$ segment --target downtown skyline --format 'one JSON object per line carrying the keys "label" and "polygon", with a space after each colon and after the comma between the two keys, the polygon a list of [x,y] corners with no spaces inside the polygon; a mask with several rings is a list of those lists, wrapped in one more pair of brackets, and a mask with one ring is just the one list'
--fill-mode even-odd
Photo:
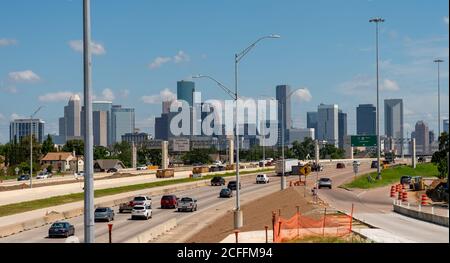
{"label": "downtown skyline", "polygon": [[[275,86],[284,84],[305,89],[301,96],[292,100],[301,106],[292,109],[293,127],[306,128],[306,112],[315,110],[320,103],[337,104],[348,116],[348,134],[356,134],[356,107],[360,104],[375,104],[375,66],[373,26],[368,21],[372,16],[381,15],[386,19],[381,32],[381,103],[385,99],[404,99],[405,133],[413,131],[416,121],[422,120],[429,124],[430,130],[437,131],[437,70],[433,60],[437,58],[445,59],[441,69],[441,110],[443,119],[448,119],[448,12],[448,1],[437,1],[432,7],[420,0],[414,5],[381,1],[323,1],[337,8],[320,9],[320,4],[309,1],[298,2],[290,1],[281,6],[269,1],[258,1],[260,10],[252,15],[250,21],[246,16],[254,0],[244,4],[234,18],[227,14],[235,6],[222,3],[208,4],[205,0],[195,4],[181,4],[175,1],[146,3],[142,1],[121,5],[116,2],[109,4],[93,1],[93,37],[94,43],[93,86],[96,100],[112,100],[114,104],[129,105],[136,109],[136,127],[153,134],[154,118],[161,113],[161,98],[176,97],[176,82],[197,74],[211,74],[231,87],[233,77],[232,56],[256,36],[277,32],[283,39],[262,45],[241,67],[241,96],[256,98],[260,95],[275,95]],[[69,1],[53,4],[48,1],[27,4],[23,1],[14,1],[0,12],[10,22],[0,26],[0,62],[0,81],[0,143],[6,143],[9,138],[9,120],[19,117],[27,118],[38,106],[46,105],[37,117],[46,121],[46,133],[58,133],[58,120],[70,96],[82,93],[82,74],[80,46],[81,32],[80,2]],[[205,99],[226,99],[226,94],[219,93],[214,84],[196,81],[196,88],[201,91]],[[44,19],[37,11],[47,8],[55,13]],[[185,21],[180,17],[183,11],[193,15],[191,20]],[[28,23],[20,23],[21,15],[30,15]],[[307,10],[315,10],[326,18],[309,14]],[[170,10],[166,17],[158,14],[158,10]],[[46,39],[39,38],[39,32],[47,32]],[[349,13],[349,7],[358,10],[357,14]],[[380,130],[384,132],[384,122],[382,117]],[[400,9],[405,11],[403,15],[398,15]],[[21,14],[14,19],[11,14]],[[382,103],[380,115],[384,116]],[[55,32],[49,36],[47,30]],[[65,23],[55,24],[58,20]],[[130,13],[136,14],[130,19]]]}

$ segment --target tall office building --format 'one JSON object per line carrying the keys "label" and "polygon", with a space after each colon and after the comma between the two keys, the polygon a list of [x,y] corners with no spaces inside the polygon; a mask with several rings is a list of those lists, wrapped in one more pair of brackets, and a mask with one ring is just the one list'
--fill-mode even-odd
{"label": "tall office building", "polygon": [[69,137],[77,137],[81,136],[81,100],[79,95],[75,95],[70,98],[67,106],[64,107],[64,117],[59,119],[59,133],[60,137],[65,141]]}
{"label": "tall office building", "polygon": [[31,133],[35,139],[41,143],[44,141],[44,128],[45,122],[39,119],[15,119],[10,124],[10,142],[18,142],[25,137],[29,137]]}
{"label": "tall office building", "polygon": [[435,139],[435,135],[434,131],[429,131],[429,143],[430,145],[434,143],[436,138]]}
{"label": "tall office building", "polygon": [[184,81],[178,81],[177,84],[177,100],[181,100],[186,101],[192,108],[194,100],[193,95],[195,91],[195,82],[190,81],[186,81],[182,80]]}
{"label": "tall office building", "polygon": [[316,112],[307,112],[307,128],[312,129],[314,129],[314,137],[317,138],[318,138],[318,126],[317,128],[318,113]]}
{"label": "tall office building", "polygon": [[327,105],[321,104],[318,108],[318,140],[325,141],[338,147],[339,135],[339,120],[338,105]]}
{"label": "tall office building", "polygon": [[449,120],[447,119],[448,120],[443,120],[443,131],[447,133],[448,135],[449,133]]}
{"label": "tall office building", "polygon": [[112,112],[111,114],[112,108],[112,102],[106,101],[94,101],[92,104],[92,110],[93,112],[100,111],[106,112],[106,119],[107,125],[106,123],[107,131],[107,145],[112,145],[112,119],[111,121]]}
{"label": "tall office building", "polygon": [[[278,102],[278,120],[279,122],[278,143],[280,147],[282,142],[281,139],[281,135],[283,130],[285,131],[284,136],[285,142],[289,142],[289,131],[292,127],[291,112],[291,100],[289,96],[290,92],[290,86],[286,85],[280,85],[276,87],[276,98]],[[283,109],[284,106],[284,111]]]}
{"label": "tall office building", "polygon": [[133,133],[135,129],[135,109],[131,108],[124,108],[120,105],[113,105],[111,112],[111,120],[112,144],[119,143],[122,141],[122,135],[129,133]]}
{"label": "tall office building", "polygon": [[343,113],[340,109],[338,112],[338,126],[339,148],[344,149],[344,146],[345,138],[347,135],[347,113]]}
{"label": "tall office building", "polygon": [[429,129],[427,125],[422,121],[416,122],[415,129],[416,148],[416,152],[419,154],[428,154],[430,149],[429,136]]}
{"label": "tall office building", "polygon": [[315,140],[314,134],[315,132],[313,128],[308,128],[304,129],[290,129],[289,132],[289,145],[291,145],[296,141],[298,141],[300,143],[304,142],[306,138],[310,138],[314,140]]}
{"label": "tall office building", "polygon": [[108,145],[108,112],[104,111],[94,111],[93,114],[93,137],[94,145],[96,146],[100,146],[107,147]]}
{"label": "tall office building", "polygon": [[393,150],[398,154],[402,154],[403,146],[404,130],[403,99],[389,99],[385,101],[385,133],[386,137],[391,138],[393,142]]}
{"label": "tall office building", "polygon": [[357,107],[356,113],[357,117],[357,135],[376,135],[376,108],[374,105],[370,104],[362,104]]}
{"label": "tall office building", "polygon": [[168,100],[170,101],[163,101],[162,104],[162,113],[165,114],[169,113],[170,111],[171,104],[173,103],[173,100]]}

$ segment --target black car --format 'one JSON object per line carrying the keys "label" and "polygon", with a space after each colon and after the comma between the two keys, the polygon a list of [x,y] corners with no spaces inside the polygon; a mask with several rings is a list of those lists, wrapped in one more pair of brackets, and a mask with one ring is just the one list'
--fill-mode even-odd
{"label": "black car", "polygon": [[372,161],[371,166],[372,170],[374,168],[378,168],[378,161]]}
{"label": "black car", "polygon": [[17,180],[18,181],[26,181],[30,180],[30,176],[28,175],[20,175]]}
{"label": "black car", "polygon": [[402,176],[400,180],[400,184],[406,185],[410,185],[412,178],[411,176]]}
{"label": "black car", "polygon": [[220,192],[219,197],[222,198],[231,198],[233,195],[233,191],[231,189],[227,188],[223,188]]}
{"label": "black car", "polygon": [[74,226],[67,222],[56,222],[52,224],[49,230],[49,235],[48,233],[49,238],[56,237],[66,237],[72,236],[75,234],[75,230]]}
{"label": "black car", "polygon": [[211,186],[221,186],[225,185],[225,179],[222,177],[216,177],[212,178],[211,182]]}
{"label": "black car", "polygon": [[[237,190],[237,182],[235,181],[231,181],[228,183],[228,187],[226,187],[233,191]],[[241,184],[239,184],[239,189],[241,189]]]}
{"label": "black car", "polygon": [[116,168],[111,168],[107,170],[107,173],[117,173],[118,171],[118,169]]}

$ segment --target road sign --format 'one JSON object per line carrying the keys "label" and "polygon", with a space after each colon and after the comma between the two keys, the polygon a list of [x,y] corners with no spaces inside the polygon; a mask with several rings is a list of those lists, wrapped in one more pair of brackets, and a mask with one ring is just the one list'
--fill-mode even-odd
{"label": "road sign", "polygon": [[190,150],[190,140],[188,139],[173,139],[173,151],[176,152],[189,152]]}
{"label": "road sign", "polygon": [[351,146],[354,147],[372,147],[377,146],[377,137],[375,136],[369,135],[365,135],[363,136],[351,136]]}

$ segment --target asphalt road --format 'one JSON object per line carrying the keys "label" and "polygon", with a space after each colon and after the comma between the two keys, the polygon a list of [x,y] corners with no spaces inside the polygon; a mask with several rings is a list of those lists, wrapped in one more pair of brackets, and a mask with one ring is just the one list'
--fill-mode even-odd
{"label": "asphalt road", "polygon": [[[136,236],[146,229],[159,225],[169,219],[176,218],[181,221],[188,216],[195,216],[195,213],[180,213],[173,209],[159,209],[161,196],[152,196],[153,206],[153,218],[148,220],[130,220],[130,214],[119,214],[115,206],[116,215],[113,224],[113,242],[117,243],[124,242],[129,239]],[[198,209],[212,209],[218,204],[222,202],[228,202],[231,210],[234,206],[234,198],[230,199],[222,199],[218,197],[221,187],[215,187],[208,186],[186,191],[176,192],[178,197],[190,196],[198,199]],[[48,238],[48,230],[49,226],[44,226],[38,228],[0,239],[0,243],[64,243],[65,239],[53,239]],[[268,187],[279,187],[280,183],[279,178],[275,177],[271,177],[271,181],[268,185],[256,184],[254,177],[241,178],[242,185],[241,196],[250,195],[257,191],[262,191]],[[97,242],[101,243],[108,242],[108,230],[107,223],[96,223],[95,233]],[[81,216],[67,220],[75,226],[77,236],[82,243],[84,236],[83,229],[83,217]]]}

